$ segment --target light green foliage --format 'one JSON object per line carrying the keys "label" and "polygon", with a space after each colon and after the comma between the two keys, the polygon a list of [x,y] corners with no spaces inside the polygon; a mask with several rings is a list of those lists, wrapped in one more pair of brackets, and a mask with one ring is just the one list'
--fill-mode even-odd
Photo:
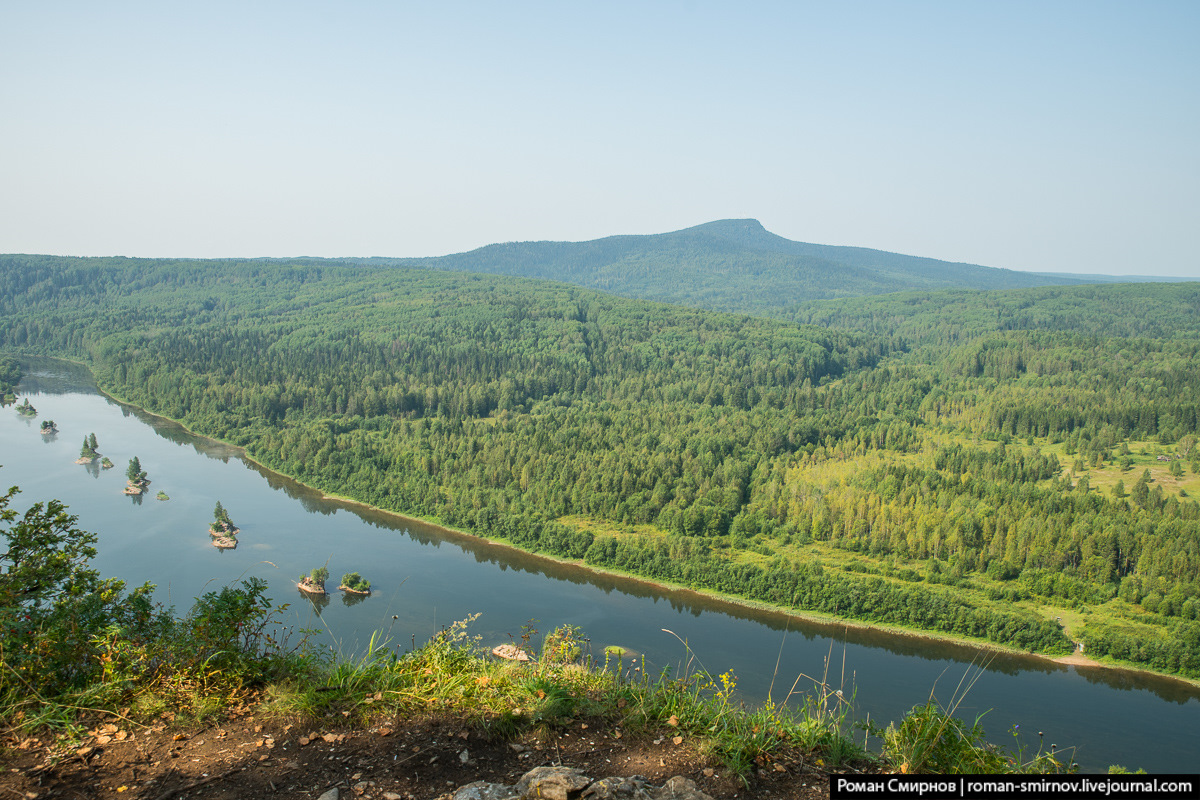
{"label": "light green foliage", "polygon": [[988,743],[978,719],[969,724],[943,710],[932,701],[914,708],[897,724],[889,725],[882,735],[884,758],[901,771],[910,774],[962,774],[1065,773],[1073,771],[1073,765],[1060,754],[1040,750],[1027,758],[1020,748],[1016,730],[1013,735],[1019,749],[1010,752]]}

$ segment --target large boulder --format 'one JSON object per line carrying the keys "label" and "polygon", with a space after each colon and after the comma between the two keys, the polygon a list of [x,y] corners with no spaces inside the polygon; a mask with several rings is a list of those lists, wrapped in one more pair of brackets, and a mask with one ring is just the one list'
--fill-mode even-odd
{"label": "large boulder", "polygon": [[583,775],[578,769],[566,767],[543,767],[533,768],[523,776],[516,785],[517,794],[528,800],[567,800],[570,794],[579,792],[591,783],[591,779]]}

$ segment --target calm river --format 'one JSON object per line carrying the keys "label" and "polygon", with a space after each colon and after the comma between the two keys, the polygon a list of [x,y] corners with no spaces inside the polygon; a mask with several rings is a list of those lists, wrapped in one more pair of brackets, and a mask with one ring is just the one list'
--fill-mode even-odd
{"label": "calm river", "polygon": [[[58,497],[79,517],[79,526],[99,534],[97,568],[134,586],[149,580],[158,586],[158,599],[184,613],[196,596],[251,575],[267,580],[276,603],[291,603],[286,620],[298,628],[320,628],[322,644],[349,656],[363,651],[373,632],[382,630],[401,651],[423,641],[449,623],[479,612],[471,631],[490,645],[518,637],[529,620],[542,632],[567,623],[582,627],[596,653],[614,643],[645,656],[653,671],[687,661],[684,647],[665,628],[686,639],[699,662],[711,672],[733,671],[746,698],[783,700],[798,675],[823,676],[829,658],[828,681],[856,698],[856,716],[885,724],[934,694],[948,703],[962,679],[978,678],[956,713],[969,721],[980,715],[992,741],[1012,747],[1011,729],[1019,725],[1022,744],[1035,752],[1041,730],[1046,744],[1077,747],[1076,758],[1086,771],[1101,771],[1114,763],[1155,772],[1200,772],[1200,690],[1179,681],[1114,670],[1067,667],[1025,657],[995,656],[979,675],[980,654],[970,648],[899,635],[814,624],[628,580],[604,576],[334,501],[243,461],[233,449],[190,435],[175,425],[114,403],[97,393],[86,371],[55,362],[37,362],[18,390],[38,409],[33,421],[6,407],[0,414],[0,485],[22,487],[13,507],[21,511],[36,501]],[[334,592],[322,608],[298,595],[296,576],[327,562],[333,583],[345,572],[356,571],[372,581],[375,593],[357,603]],[[218,499],[242,531],[237,550],[218,551],[205,531]],[[125,468],[136,455],[153,483],[144,499],[122,495]],[[109,470],[73,464],[85,435],[95,432],[99,450],[117,465]],[[60,433],[43,437],[38,428],[42,419],[54,419]],[[813,682],[800,678],[798,690],[811,690]],[[154,499],[158,489],[170,495],[168,502]]]}

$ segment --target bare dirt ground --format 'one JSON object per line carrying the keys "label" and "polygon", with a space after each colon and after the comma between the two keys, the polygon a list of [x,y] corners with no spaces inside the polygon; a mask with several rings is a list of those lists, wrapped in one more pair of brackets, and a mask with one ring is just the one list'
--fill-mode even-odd
{"label": "bare dirt ground", "polygon": [[137,798],[141,800],[281,798],[316,798],[336,787],[342,799],[433,800],[477,779],[510,785],[535,766],[563,765],[578,768],[590,778],[641,776],[657,786],[676,775],[692,779],[698,788],[717,800],[811,800],[828,797],[828,779],[813,756],[796,751],[760,764],[742,781],[699,750],[698,743],[670,728],[660,732],[631,734],[604,720],[577,719],[568,724],[507,739],[465,725],[461,719],[435,715],[419,719],[384,719],[367,728],[260,720],[249,705],[192,728],[158,725],[147,727],[112,718],[97,720],[83,740],[51,742],[44,739],[9,737],[0,751],[0,798],[39,799]]}

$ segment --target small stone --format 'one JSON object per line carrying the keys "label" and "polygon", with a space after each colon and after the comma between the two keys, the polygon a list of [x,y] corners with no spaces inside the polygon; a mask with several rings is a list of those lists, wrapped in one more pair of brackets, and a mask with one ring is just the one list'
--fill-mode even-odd
{"label": "small stone", "polygon": [[599,780],[594,782],[583,791],[582,800],[649,800],[649,795],[645,789],[646,781],[640,776],[625,777],[611,777]]}
{"label": "small stone", "polygon": [[337,787],[330,789],[319,796],[318,800],[339,800],[340,795]]}
{"label": "small stone", "polygon": [[404,800],[402,795],[392,792],[384,792],[383,795],[384,800]]}
{"label": "small stone", "polygon": [[459,757],[460,762],[464,764],[469,763],[470,759],[469,754],[467,749],[465,749],[460,752]]}
{"label": "small stone", "polygon": [[519,796],[512,787],[501,784],[490,783],[485,781],[476,781],[460,788],[452,795],[452,800],[516,800]]}
{"label": "small stone", "polygon": [[681,776],[675,776],[669,780],[660,788],[651,793],[652,800],[713,800],[713,798],[698,789],[693,781]]}
{"label": "small stone", "polygon": [[517,742],[513,742],[508,745],[514,752],[519,753],[525,752],[529,748]]}
{"label": "small stone", "polygon": [[672,738],[672,742],[676,745],[680,745],[683,741],[683,737],[681,736],[676,736]]}

